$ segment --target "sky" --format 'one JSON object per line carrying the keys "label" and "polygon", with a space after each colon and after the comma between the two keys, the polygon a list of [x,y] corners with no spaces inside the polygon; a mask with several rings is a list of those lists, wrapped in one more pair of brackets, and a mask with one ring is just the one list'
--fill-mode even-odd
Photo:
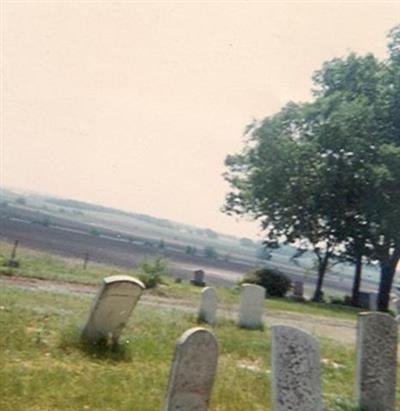
{"label": "sky", "polygon": [[386,56],[386,36],[390,28],[400,23],[400,2],[239,2],[209,2],[51,1],[3,1],[1,5],[0,185],[36,191],[120,208],[208,228],[242,237],[260,238],[258,224],[224,215],[220,210],[229,187],[222,177],[225,155],[239,152],[243,146],[243,132],[247,123],[276,113],[288,101],[308,101],[311,97],[311,75],[326,61],[355,51],[360,54],[371,52],[381,58]]}

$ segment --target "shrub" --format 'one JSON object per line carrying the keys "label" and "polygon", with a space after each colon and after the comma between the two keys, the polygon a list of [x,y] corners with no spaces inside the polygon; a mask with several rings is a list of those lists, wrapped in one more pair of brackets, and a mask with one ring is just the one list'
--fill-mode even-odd
{"label": "shrub", "polygon": [[141,263],[139,267],[139,272],[138,277],[144,284],[148,288],[155,288],[159,284],[163,283],[163,277],[168,274],[167,264],[165,260],[160,257],[153,259],[149,259],[145,258]]}
{"label": "shrub", "polygon": [[205,246],[204,249],[204,256],[210,259],[216,259],[218,258],[218,254],[214,247],[210,246]]}
{"label": "shrub", "polygon": [[289,278],[284,274],[276,270],[268,268],[260,268],[252,271],[246,274],[240,283],[251,283],[259,285],[265,288],[269,296],[284,297],[289,290],[291,286],[291,282]]}

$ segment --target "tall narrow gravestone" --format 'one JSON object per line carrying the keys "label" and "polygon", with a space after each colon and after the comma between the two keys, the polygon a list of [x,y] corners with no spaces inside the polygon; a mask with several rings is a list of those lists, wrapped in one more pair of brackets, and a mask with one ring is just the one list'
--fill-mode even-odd
{"label": "tall narrow gravestone", "polygon": [[362,313],[358,315],[357,334],[357,352],[356,375],[355,394],[356,400],[364,411],[395,411],[397,351],[398,326],[395,320],[389,315],[384,313],[375,312],[373,313]]}
{"label": "tall narrow gravestone", "polygon": [[210,287],[206,287],[202,290],[198,317],[198,321],[203,321],[209,324],[214,324],[215,320],[215,316],[217,307],[217,294],[214,288]]}
{"label": "tall narrow gravestone", "polygon": [[272,411],[323,411],[320,372],[320,360],[319,347],[317,341],[310,335],[301,330],[294,327],[277,325],[272,327],[271,340],[271,374],[272,396]]}
{"label": "tall narrow gravestone", "polygon": [[239,326],[243,328],[255,329],[263,327],[262,315],[264,306],[265,294],[265,289],[260,286],[252,284],[244,284],[241,288],[240,300],[239,315]]}
{"label": "tall narrow gravestone", "polygon": [[215,375],[218,358],[218,347],[217,342],[213,334],[202,328],[192,328],[184,333],[177,342],[169,379],[167,391],[162,411],[207,411]]}
{"label": "tall narrow gravestone", "polygon": [[132,277],[123,275],[105,277],[94,301],[86,324],[83,330],[82,336],[84,340],[95,343],[101,341],[107,341],[110,337],[115,345],[116,344],[123,328],[126,324],[145,287],[142,282]]}

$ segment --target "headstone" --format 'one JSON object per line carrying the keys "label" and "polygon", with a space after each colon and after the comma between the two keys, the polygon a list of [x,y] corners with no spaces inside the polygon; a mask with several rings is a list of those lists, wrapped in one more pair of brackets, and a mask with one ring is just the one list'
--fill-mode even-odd
{"label": "headstone", "polygon": [[239,326],[243,328],[255,329],[263,327],[262,315],[264,306],[265,294],[265,289],[259,285],[249,284],[243,284],[241,288],[240,300],[239,315]]}
{"label": "headstone", "polygon": [[366,411],[395,411],[397,351],[397,341],[398,325],[394,319],[386,313],[375,312],[373,313],[360,313],[358,317],[357,332],[357,354],[356,373],[355,396],[361,408]]}
{"label": "headstone", "polygon": [[304,285],[303,281],[295,281],[294,284],[293,290],[293,294],[289,297],[292,297],[290,298],[296,301],[304,301]]}
{"label": "headstone", "polygon": [[198,320],[210,324],[214,324],[215,320],[215,316],[217,307],[217,294],[214,288],[210,287],[205,287],[202,291],[198,316]]}
{"label": "headstone", "polygon": [[396,311],[396,315],[400,315],[400,298],[396,298],[394,301]]}
{"label": "headstone", "polygon": [[192,328],[184,333],[177,342],[166,394],[162,411],[207,411],[215,374],[218,358],[218,345],[216,339],[212,333],[202,328]]}
{"label": "headstone", "polygon": [[368,310],[370,309],[370,293],[368,292],[360,291],[359,293],[358,302],[358,306],[361,308]]}
{"label": "headstone", "polygon": [[93,303],[88,320],[82,332],[82,336],[86,341],[95,343],[102,341],[108,341],[111,337],[113,344],[116,344],[121,333],[129,318],[145,287],[142,282],[132,277],[123,275],[105,277]]}
{"label": "headstone", "polygon": [[378,309],[378,293],[376,292],[370,292],[369,295],[369,310],[372,311],[377,311]]}
{"label": "headstone", "polygon": [[191,281],[192,284],[198,286],[204,287],[205,285],[204,278],[205,274],[203,270],[195,270],[193,274],[193,278]]}
{"label": "headstone", "polygon": [[271,328],[271,374],[272,396],[272,410],[277,411],[323,411],[320,371],[320,359],[319,346],[317,342],[311,335],[295,327],[276,325]]}

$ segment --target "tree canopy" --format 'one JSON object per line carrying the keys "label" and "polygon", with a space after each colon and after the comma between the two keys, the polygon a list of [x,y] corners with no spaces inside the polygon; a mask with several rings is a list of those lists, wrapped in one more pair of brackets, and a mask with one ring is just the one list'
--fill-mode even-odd
{"label": "tree canopy", "polygon": [[329,259],[340,256],[360,263],[363,256],[380,261],[381,271],[378,304],[379,310],[387,310],[390,291],[400,254],[400,119],[400,25],[390,31],[388,46],[388,58],[381,62],[371,54],[360,56],[353,53],[344,58],[336,58],[323,64],[322,68],[314,74],[314,99],[308,103],[289,103],[277,113],[247,127],[244,147],[241,153],[227,156],[226,163],[228,170],[225,177],[232,187],[226,198],[224,209],[228,213],[249,214],[260,221],[267,240],[294,243],[306,240],[318,258],[318,281],[314,296],[317,301],[321,299],[323,281]]}

